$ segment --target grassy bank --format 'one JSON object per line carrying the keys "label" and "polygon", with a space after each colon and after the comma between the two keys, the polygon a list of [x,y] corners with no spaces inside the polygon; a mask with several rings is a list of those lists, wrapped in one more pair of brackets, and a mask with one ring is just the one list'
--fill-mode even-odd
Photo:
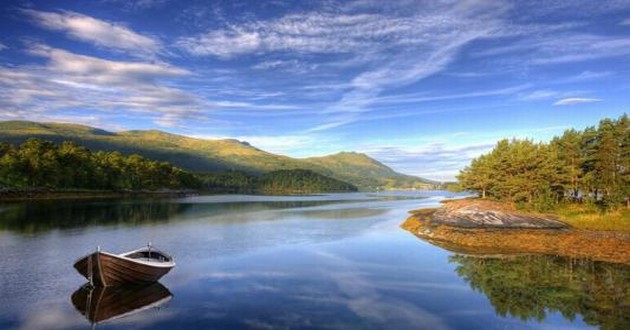
{"label": "grassy bank", "polygon": [[617,231],[626,231],[630,232],[630,210],[626,209],[620,209],[604,213],[595,207],[581,204],[572,204],[568,205],[564,205],[551,213],[556,215],[563,221],[575,228],[579,229],[594,230]]}
{"label": "grassy bank", "polygon": [[[576,229],[603,231],[621,231],[630,232],[630,209],[622,208],[610,211],[604,211],[595,205],[586,203],[582,204],[571,203],[561,204],[554,209],[545,213],[541,213],[526,207],[520,207],[515,204],[488,200],[484,200],[477,198],[470,198],[471,201],[488,201],[493,210],[509,212],[517,211],[526,215],[539,216],[549,216],[554,217]],[[422,213],[430,212],[425,210],[411,211],[411,213],[417,212]],[[443,203],[455,202],[458,200],[447,200]]]}

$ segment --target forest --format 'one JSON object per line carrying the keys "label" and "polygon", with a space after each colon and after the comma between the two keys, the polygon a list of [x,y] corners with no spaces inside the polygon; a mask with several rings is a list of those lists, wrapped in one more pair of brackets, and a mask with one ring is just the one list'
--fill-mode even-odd
{"label": "forest", "polygon": [[292,170],[281,170],[273,171],[263,174],[253,174],[241,171],[227,171],[215,173],[209,173],[200,175],[204,188],[212,192],[233,193],[305,193],[328,192],[352,192],[357,191],[357,187],[345,182],[321,175],[309,170],[299,169]]}
{"label": "forest", "polygon": [[517,139],[499,141],[491,152],[475,158],[458,176],[460,188],[478,193],[480,197],[521,204],[536,210],[551,210],[564,203],[587,203],[595,205],[604,211],[625,207],[630,209],[630,123],[626,113],[617,119],[602,119],[598,125],[581,130],[568,129],[560,136],[556,136],[548,143]]}
{"label": "forest", "polygon": [[150,160],[138,155],[125,156],[118,152],[93,152],[73,142],[64,142],[59,145],[49,141],[32,138],[17,146],[0,143],[0,187],[16,189],[42,188],[55,189],[87,189],[120,190],[158,189],[165,188],[174,189],[197,188],[201,185],[199,180],[192,174],[167,163]]}
{"label": "forest", "polygon": [[256,174],[239,171],[229,171],[203,174],[189,172],[174,166],[170,163],[151,160],[135,154],[125,156],[119,152],[92,151],[74,142],[65,141],[58,145],[53,142],[35,138],[32,138],[17,146],[0,143],[0,189],[15,189],[19,190],[38,189],[68,190],[79,189],[122,191],[126,190],[191,189],[216,193],[302,193],[325,192],[346,192],[358,190],[353,185],[306,170],[281,170],[260,174]]}

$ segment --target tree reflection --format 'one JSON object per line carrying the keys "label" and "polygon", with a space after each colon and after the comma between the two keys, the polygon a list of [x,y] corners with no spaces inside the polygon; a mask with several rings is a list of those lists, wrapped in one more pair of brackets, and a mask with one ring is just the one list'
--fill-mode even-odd
{"label": "tree reflection", "polygon": [[53,229],[62,229],[100,225],[134,225],[166,222],[176,214],[181,213],[191,205],[172,203],[157,200],[143,201],[119,201],[113,200],[88,202],[81,200],[72,201],[66,200],[62,201],[48,200],[46,201],[35,201],[5,205],[4,209],[0,211],[0,230],[10,230],[25,234],[35,233]]}
{"label": "tree reflection", "polygon": [[558,312],[572,321],[580,314],[586,323],[606,329],[630,329],[630,266],[625,265],[553,256],[532,255],[495,258],[484,258],[460,255],[450,256],[449,261],[458,264],[456,271],[474,290],[484,293],[490,301],[499,315],[517,317],[524,321],[531,320],[543,321],[549,312]]}

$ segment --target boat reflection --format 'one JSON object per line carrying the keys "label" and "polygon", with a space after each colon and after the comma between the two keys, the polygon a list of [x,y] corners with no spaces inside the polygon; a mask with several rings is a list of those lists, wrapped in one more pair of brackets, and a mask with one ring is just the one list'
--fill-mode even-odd
{"label": "boat reflection", "polygon": [[81,287],[72,294],[71,300],[76,309],[83,315],[93,324],[124,317],[138,313],[154,307],[162,306],[172,298],[171,292],[162,284],[156,282],[151,284],[125,286],[107,287],[91,287],[87,284]]}

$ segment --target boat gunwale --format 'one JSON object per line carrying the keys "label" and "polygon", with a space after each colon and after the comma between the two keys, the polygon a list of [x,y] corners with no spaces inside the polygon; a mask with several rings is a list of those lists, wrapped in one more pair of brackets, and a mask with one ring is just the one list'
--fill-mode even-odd
{"label": "boat gunwale", "polygon": [[148,250],[148,248],[144,247],[142,248],[126,252],[119,254],[115,254],[104,251],[98,251],[91,253],[79,258],[75,261],[75,265],[82,260],[96,253],[103,254],[115,258],[120,259],[139,264],[145,265],[150,267],[165,268],[174,268],[176,264],[171,256],[155,248],[150,248],[154,251],[156,251],[168,257],[171,260],[164,262],[158,262],[146,261],[127,257],[127,255]]}

